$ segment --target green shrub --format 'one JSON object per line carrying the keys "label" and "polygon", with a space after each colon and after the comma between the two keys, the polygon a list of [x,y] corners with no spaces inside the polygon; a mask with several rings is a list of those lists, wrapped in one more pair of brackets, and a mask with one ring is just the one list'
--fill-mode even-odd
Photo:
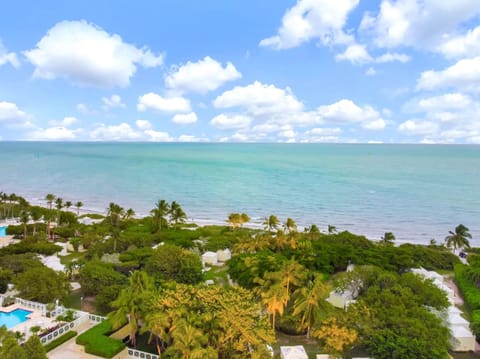
{"label": "green shrub", "polygon": [[69,331],[56,339],[49,343],[44,346],[47,352],[48,352],[59,346],[77,335],[77,332],[75,331]]}
{"label": "green shrub", "polygon": [[100,356],[106,358],[111,358],[125,348],[125,343],[107,336],[113,332],[111,322],[107,320],[93,327],[76,338],[76,343],[85,346],[85,352],[94,355]]}
{"label": "green shrub", "polygon": [[469,310],[471,311],[480,310],[480,289],[466,276],[466,272],[468,268],[466,265],[456,265],[454,270],[455,274],[455,280],[463,296]]}

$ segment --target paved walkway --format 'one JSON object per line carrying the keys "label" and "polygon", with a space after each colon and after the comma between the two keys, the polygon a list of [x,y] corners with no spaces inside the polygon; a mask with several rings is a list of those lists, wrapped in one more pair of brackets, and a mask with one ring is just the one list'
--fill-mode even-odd
{"label": "paved walkway", "polygon": [[[89,354],[84,352],[84,347],[75,343],[76,337],[75,337],[46,354],[49,359],[98,359],[102,357]],[[97,323],[88,323],[78,328],[77,331],[79,334],[87,330]],[[114,359],[127,359],[127,349],[125,349],[121,352],[112,358]]]}

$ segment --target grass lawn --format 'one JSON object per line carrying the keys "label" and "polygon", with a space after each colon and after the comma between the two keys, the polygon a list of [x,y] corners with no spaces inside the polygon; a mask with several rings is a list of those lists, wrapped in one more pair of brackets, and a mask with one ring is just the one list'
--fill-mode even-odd
{"label": "grass lawn", "polygon": [[85,253],[77,252],[73,252],[65,256],[59,256],[60,260],[63,265],[66,265],[72,262],[73,261],[75,261],[82,257],[84,254]]}

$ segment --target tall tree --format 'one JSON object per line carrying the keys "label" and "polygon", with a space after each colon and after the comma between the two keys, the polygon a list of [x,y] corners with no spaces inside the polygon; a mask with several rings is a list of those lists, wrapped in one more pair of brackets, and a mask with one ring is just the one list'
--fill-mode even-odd
{"label": "tall tree", "polygon": [[52,215],[51,217],[52,206],[55,199],[55,196],[52,194],[47,194],[45,198],[49,207],[50,212],[49,213],[47,220],[48,220],[47,231],[47,238],[50,239],[51,235],[51,231],[50,233],[51,227],[51,221]]}
{"label": "tall tree", "polygon": [[295,231],[297,230],[297,226],[295,221],[291,218],[287,218],[283,226],[286,233],[291,233],[289,232]]}
{"label": "tall tree", "polygon": [[265,229],[271,231],[273,231],[277,229],[280,223],[278,217],[272,214],[271,216],[265,217],[263,224]]}
{"label": "tall tree", "polygon": [[451,248],[452,246],[454,252],[459,248],[465,247],[470,248],[469,240],[467,240],[472,238],[472,236],[469,232],[468,228],[462,224],[460,224],[455,228],[455,232],[449,231],[449,235],[445,239],[447,247]]}
{"label": "tall tree", "polygon": [[294,294],[295,298],[293,316],[300,316],[302,329],[306,328],[307,332],[306,335],[309,340],[312,326],[326,313],[326,308],[329,304],[325,299],[328,295],[330,291],[330,286],[327,285],[320,274],[314,274],[312,279],[308,281],[305,285],[298,288]]}
{"label": "tall tree", "polygon": [[75,203],[75,207],[77,208],[77,216],[79,216],[80,208],[83,207],[83,203],[80,201],[79,201]]}
{"label": "tall tree", "polygon": [[147,302],[153,293],[154,287],[153,280],[146,272],[140,271],[134,271],[129,280],[129,286],[121,291],[119,297],[112,303],[112,307],[115,308],[114,312],[110,313],[109,316],[112,321],[112,326],[114,330],[117,329],[123,325],[127,316],[128,318],[129,324],[129,340],[135,348],[136,344],[136,334],[139,328],[139,321],[146,312],[147,308]]}
{"label": "tall tree", "polygon": [[38,221],[42,218],[43,214],[40,208],[35,206],[30,208],[30,216],[33,222],[33,233],[34,237],[36,233],[36,225]]}
{"label": "tall tree", "polygon": [[179,223],[183,223],[187,219],[187,215],[186,214],[181,207],[176,201],[173,201],[170,206],[170,210],[169,212],[171,221],[176,225]]}
{"label": "tall tree", "polygon": [[156,230],[161,231],[163,223],[167,223],[165,219],[165,218],[169,212],[170,208],[168,202],[163,199],[156,201],[156,203],[155,208],[150,211],[151,216],[152,215],[155,226],[156,226]]}
{"label": "tall tree", "polygon": [[385,245],[392,245],[396,238],[392,232],[385,232],[384,236],[381,237],[381,243]]}
{"label": "tall tree", "polygon": [[30,216],[28,211],[24,209],[20,213],[20,222],[22,223],[24,230],[24,237],[22,238],[26,239],[27,235],[27,226],[30,219]]}

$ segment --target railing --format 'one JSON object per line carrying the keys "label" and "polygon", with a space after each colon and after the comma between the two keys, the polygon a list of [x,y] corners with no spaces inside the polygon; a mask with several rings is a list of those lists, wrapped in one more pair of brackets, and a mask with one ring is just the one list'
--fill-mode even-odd
{"label": "railing", "polygon": [[80,317],[71,322],[65,324],[53,331],[41,337],[40,340],[43,345],[45,345],[71,330],[87,322],[89,318],[85,315],[84,315]]}
{"label": "railing", "polygon": [[149,359],[159,359],[161,358],[160,355],[154,354],[149,353],[145,352],[130,348],[129,347],[127,351],[128,355],[128,358],[132,358]]}
{"label": "railing", "polygon": [[15,304],[17,304],[23,306],[27,308],[41,311],[44,316],[46,316],[47,308],[46,310],[46,305],[41,303],[30,301],[23,299],[19,298],[15,298]]}
{"label": "railing", "polygon": [[91,322],[95,322],[98,323],[102,322],[107,319],[106,317],[93,314],[89,313],[88,312],[89,318],[89,319]]}

